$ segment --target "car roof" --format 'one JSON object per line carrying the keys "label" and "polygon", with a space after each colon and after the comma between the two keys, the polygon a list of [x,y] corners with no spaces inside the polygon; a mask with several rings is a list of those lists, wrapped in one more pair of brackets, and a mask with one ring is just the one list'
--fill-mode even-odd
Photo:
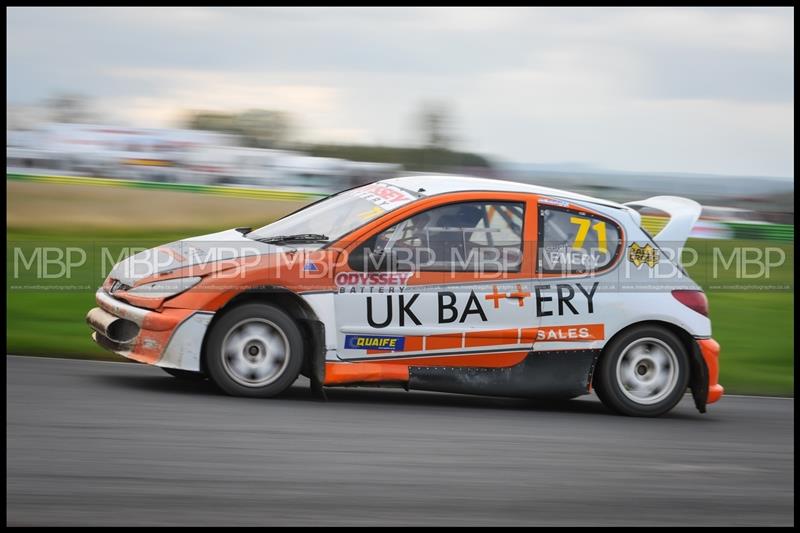
{"label": "car roof", "polygon": [[517,192],[541,195],[556,198],[586,202],[622,209],[626,209],[622,204],[567,191],[525,183],[496,179],[444,174],[427,174],[400,177],[382,180],[382,182],[430,196],[451,192],[474,191]]}

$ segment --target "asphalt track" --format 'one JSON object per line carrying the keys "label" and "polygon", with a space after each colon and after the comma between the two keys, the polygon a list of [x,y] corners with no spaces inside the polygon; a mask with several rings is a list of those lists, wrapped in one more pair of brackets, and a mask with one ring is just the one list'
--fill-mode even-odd
{"label": "asphalt track", "polygon": [[635,419],[612,415],[592,396],[567,402],[553,403],[377,389],[333,389],[326,404],[312,399],[304,382],[299,382],[279,399],[259,400],[224,397],[208,383],[184,384],[155,368],[138,365],[9,356],[7,360],[7,525],[604,525],[794,525],[794,400],[727,396],[704,416],[695,411],[688,396],[672,413],[657,419]]}

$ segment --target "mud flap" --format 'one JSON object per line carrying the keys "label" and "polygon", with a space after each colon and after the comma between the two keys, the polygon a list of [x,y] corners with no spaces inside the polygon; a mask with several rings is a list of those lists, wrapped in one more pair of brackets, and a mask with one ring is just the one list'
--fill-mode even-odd
{"label": "mud flap", "polygon": [[304,319],[300,321],[303,325],[311,342],[311,349],[307,351],[308,358],[306,358],[304,372],[310,381],[312,395],[316,398],[323,401],[327,400],[323,385],[325,377],[325,358],[326,354],[325,343],[325,329],[324,325],[321,321]]}
{"label": "mud flap", "polygon": [[698,343],[693,339],[691,339],[690,363],[691,371],[689,384],[696,407],[700,413],[705,413],[708,394],[708,369],[704,360]]}
{"label": "mud flap", "polygon": [[410,367],[408,385],[410,389],[457,393],[531,398],[548,397],[573,397],[589,393],[590,375],[601,350],[571,350],[567,351],[550,351],[530,352],[520,364],[505,368],[443,367]]}

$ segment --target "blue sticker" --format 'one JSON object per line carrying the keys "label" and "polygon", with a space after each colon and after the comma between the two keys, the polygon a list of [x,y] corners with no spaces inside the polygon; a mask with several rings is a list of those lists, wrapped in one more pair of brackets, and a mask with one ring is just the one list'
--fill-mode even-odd
{"label": "blue sticker", "polygon": [[316,264],[310,261],[309,261],[305,263],[304,267],[304,271],[318,271],[318,268]]}
{"label": "blue sticker", "polygon": [[404,337],[396,336],[373,336],[351,335],[346,335],[345,340],[345,349],[370,350],[402,351],[404,347]]}

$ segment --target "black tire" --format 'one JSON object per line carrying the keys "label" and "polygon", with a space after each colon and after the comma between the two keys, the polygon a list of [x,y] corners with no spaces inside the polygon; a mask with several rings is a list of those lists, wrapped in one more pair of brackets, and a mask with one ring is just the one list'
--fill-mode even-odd
{"label": "black tire", "polygon": [[[219,318],[210,331],[204,355],[206,368],[211,379],[223,391],[234,396],[257,397],[273,397],[288,389],[297,378],[303,365],[304,345],[300,329],[292,317],[273,305],[257,303],[249,303],[235,307]],[[267,376],[260,376],[259,372],[266,372]],[[227,343],[227,354],[222,350]],[[280,358],[281,350],[285,355]]]}
{"label": "black tire", "polygon": [[[619,413],[630,416],[655,417],[670,411],[683,397],[689,382],[690,367],[685,347],[678,337],[667,329],[654,325],[642,325],[623,332],[606,347],[595,372],[594,383],[596,393],[607,407]],[[626,387],[623,381],[631,382],[633,387]],[[666,364],[661,365],[657,362],[666,360]],[[663,387],[658,386],[663,382]]]}
{"label": "black tire", "polygon": [[206,376],[202,372],[198,372],[179,369],[171,368],[161,367],[162,370],[168,374],[174,377],[184,381],[193,381],[197,382],[205,380]]}

